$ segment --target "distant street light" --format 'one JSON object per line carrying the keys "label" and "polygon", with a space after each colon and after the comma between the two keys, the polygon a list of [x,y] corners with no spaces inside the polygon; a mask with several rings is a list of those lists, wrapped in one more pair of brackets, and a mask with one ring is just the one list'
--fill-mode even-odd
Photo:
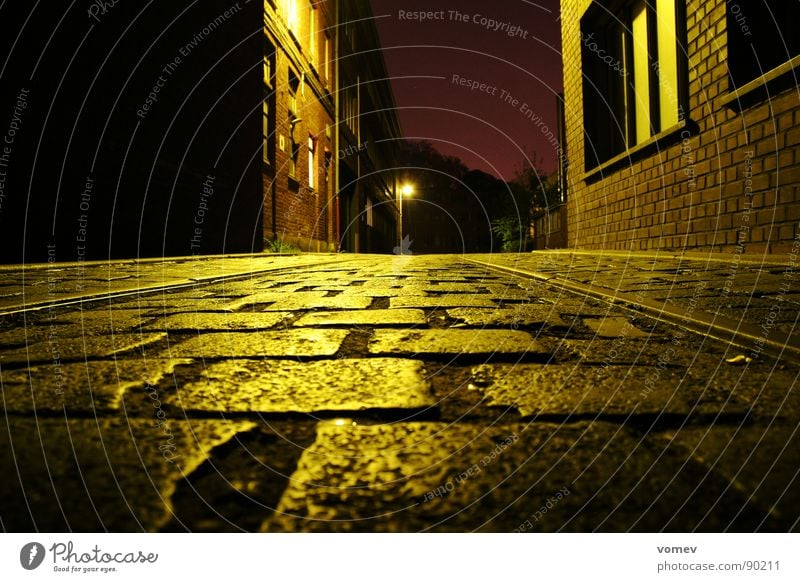
{"label": "distant street light", "polygon": [[413,184],[407,183],[399,187],[397,199],[399,211],[399,216],[398,235],[400,254],[404,254],[403,247],[404,243],[403,232],[403,198],[412,196],[415,190]]}

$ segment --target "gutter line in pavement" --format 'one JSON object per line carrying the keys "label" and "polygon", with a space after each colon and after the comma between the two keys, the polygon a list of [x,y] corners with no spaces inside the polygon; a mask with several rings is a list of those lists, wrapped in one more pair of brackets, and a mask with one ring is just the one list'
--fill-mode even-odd
{"label": "gutter line in pavement", "polygon": [[33,312],[94,302],[155,293],[159,291],[188,289],[200,285],[207,285],[225,281],[243,279],[263,273],[267,273],[325,265],[346,263],[352,261],[354,257],[338,258],[330,260],[286,266],[276,266],[225,275],[215,275],[190,279],[178,279],[167,284],[157,284],[118,291],[78,294],[54,300],[41,301],[0,309],[0,317],[29,312]]}
{"label": "gutter line in pavement", "polygon": [[506,274],[511,274],[524,279],[534,279],[549,287],[565,290],[602,300],[638,312],[654,316],[659,320],[678,325],[690,331],[720,340],[744,350],[748,353],[755,349],[756,343],[764,346],[758,351],[776,358],[788,360],[800,364],[800,343],[790,335],[780,340],[766,337],[760,328],[755,325],[721,316],[694,312],[649,299],[641,299],[627,293],[611,289],[578,283],[571,280],[514,267],[499,265],[465,257],[464,260]]}

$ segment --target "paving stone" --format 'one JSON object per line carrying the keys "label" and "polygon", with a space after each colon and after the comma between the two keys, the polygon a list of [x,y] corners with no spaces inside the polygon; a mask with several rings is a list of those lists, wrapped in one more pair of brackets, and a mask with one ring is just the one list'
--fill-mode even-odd
{"label": "paving stone", "polygon": [[556,310],[556,306],[551,304],[526,304],[522,305],[513,305],[507,308],[488,309],[464,308],[448,309],[447,312],[450,317],[457,319],[468,325],[489,326],[539,326],[569,328],[568,324],[563,321]]}
{"label": "paving stone", "polygon": [[392,297],[390,300],[390,308],[437,308],[442,309],[460,307],[497,307],[497,303],[493,301],[489,295],[482,295],[452,294],[433,297],[419,296],[408,296]]}
{"label": "paving stone", "polygon": [[469,354],[477,355],[510,354],[545,356],[547,351],[525,331],[484,330],[462,330],[456,329],[436,330],[377,330],[369,344],[370,353],[377,355],[408,354],[412,355]]}
{"label": "paving stone", "polygon": [[348,332],[344,330],[292,329],[288,330],[256,332],[205,333],[170,346],[170,357],[222,358],[247,357],[303,357],[332,356],[338,351]]}
{"label": "paving stone", "polygon": [[292,311],[310,309],[366,309],[372,302],[372,297],[355,296],[351,297],[339,295],[335,296],[328,296],[321,292],[309,292],[279,293],[271,292],[269,293],[259,293],[232,302],[227,306],[231,309],[237,310],[247,307],[255,307],[260,310],[267,311]]}
{"label": "paving stone", "polygon": [[[647,438],[656,451],[680,451],[704,466],[722,475],[732,483],[733,488],[743,492],[743,496],[764,508],[777,523],[774,529],[778,531],[797,531],[800,514],[800,476],[797,471],[800,466],[800,432],[794,423],[768,426],[728,426],[686,427],[658,434],[654,433]],[[764,524],[758,529],[769,529]]]}
{"label": "paving stone", "polygon": [[63,338],[78,338],[88,335],[110,335],[127,332],[139,329],[143,321],[150,320],[139,313],[128,310],[109,310],[108,307],[94,310],[76,311],[65,312],[57,311],[33,314],[28,314],[25,320],[25,325],[9,330],[0,332],[0,345],[6,346],[13,345],[27,345],[46,340],[54,333]]}
{"label": "paving stone", "polygon": [[318,532],[371,531],[405,532],[420,531],[531,531],[690,531],[696,529],[746,529],[763,516],[747,508],[737,516],[730,508],[740,509],[741,498],[725,489],[726,482],[668,455],[659,458],[641,444],[639,438],[611,423],[593,423],[486,426],[409,423],[363,426],[345,420],[322,423],[315,443],[304,452],[274,515],[265,522],[262,530],[271,532],[292,531]]}
{"label": "paving stone", "polygon": [[172,374],[177,365],[191,363],[191,360],[178,360],[140,359],[131,357],[112,361],[91,361],[82,363],[48,364],[22,369],[1,371],[3,404],[7,412],[60,411],[87,413],[120,410],[125,391],[157,385],[164,377]]}
{"label": "paving stone", "polygon": [[164,329],[176,331],[217,330],[254,330],[270,328],[278,325],[292,315],[286,312],[252,313],[205,313],[196,312],[175,314],[158,318],[146,327],[153,329]]}
{"label": "paving stone", "polygon": [[305,301],[309,302],[322,299],[327,295],[323,292],[300,292],[302,291],[290,292],[269,290],[256,293],[228,302],[225,306],[230,310],[235,311],[247,307],[257,306],[261,307],[284,300],[288,297],[293,297],[292,302]]}
{"label": "paving stone", "polygon": [[750,403],[739,398],[732,386],[725,389],[698,379],[684,369],[641,366],[615,367],[544,364],[485,364],[474,369],[472,382],[487,398],[486,404],[492,406],[515,407],[523,417],[535,417],[540,415],[579,416],[614,415],[612,416],[675,414],[684,416],[725,414],[746,415],[750,409]]}
{"label": "paving stone", "polygon": [[165,338],[166,333],[117,334],[105,336],[98,336],[88,335],[78,338],[61,336],[56,328],[48,334],[47,340],[29,344],[27,348],[23,347],[0,351],[0,364],[6,365],[13,364],[26,364],[30,362],[46,362],[74,360],[84,360],[88,358],[100,358],[124,352],[151,344]]}
{"label": "paving stone", "polygon": [[86,309],[58,315],[56,319],[60,322],[71,324],[63,327],[59,330],[79,337],[85,334],[96,335],[107,335],[140,329],[143,319],[148,320],[139,314],[125,310],[119,310],[114,307],[105,306],[97,309]]}
{"label": "paving stone", "polygon": [[304,315],[293,325],[297,327],[328,326],[401,326],[425,325],[427,321],[423,311],[414,309],[373,309],[375,310],[331,312],[317,312]]}
{"label": "paving stone", "polygon": [[487,283],[481,285],[491,293],[493,297],[499,300],[507,300],[530,301],[537,295],[533,286],[530,291],[515,284]]}
{"label": "paving stone", "polygon": [[583,319],[582,323],[588,327],[598,336],[604,338],[615,338],[619,337],[638,338],[647,338],[652,336],[640,330],[625,317],[606,316],[600,319],[588,318]]}
{"label": "paving stone", "polygon": [[421,289],[402,287],[376,286],[372,287],[364,286],[362,287],[354,287],[345,289],[341,296],[346,297],[388,297],[390,298],[395,297],[414,296],[416,297],[421,295]]}
{"label": "paving stone", "polygon": [[188,410],[278,413],[290,412],[355,411],[382,408],[386,409],[423,408],[435,405],[421,362],[392,358],[375,358],[371,359],[341,359],[306,362],[234,360],[209,366],[203,374],[204,379],[180,387],[178,394],[179,405]]}
{"label": "paving stone", "polygon": [[2,415],[0,419],[0,471],[11,478],[0,479],[0,518],[6,531],[155,531],[171,517],[171,498],[177,483],[205,460],[212,449],[231,440],[237,432],[252,429],[252,422],[197,420],[188,421],[179,418],[151,419],[48,419],[24,418]]}
{"label": "paving stone", "polygon": [[475,282],[449,282],[427,285],[424,290],[429,293],[483,293],[487,292],[486,287],[479,281]]}

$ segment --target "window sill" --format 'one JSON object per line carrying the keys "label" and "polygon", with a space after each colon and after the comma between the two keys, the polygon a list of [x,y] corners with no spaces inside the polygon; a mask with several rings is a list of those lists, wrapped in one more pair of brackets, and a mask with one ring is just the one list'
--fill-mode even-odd
{"label": "window sill", "polygon": [[647,140],[630,148],[586,172],[579,179],[588,183],[599,181],[605,173],[631,164],[650,155],[656,151],[685,137],[684,133],[688,131],[691,136],[697,133],[697,125],[690,120],[685,120],[651,137]]}
{"label": "window sill", "polygon": [[[796,69],[800,67],[800,54],[784,63],[740,87],[731,91],[726,95],[721,98],[721,104],[732,108],[738,110],[769,98],[770,95],[768,89],[773,87],[778,79],[783,78]],[[784,87],[778,87],[779,91]]]}

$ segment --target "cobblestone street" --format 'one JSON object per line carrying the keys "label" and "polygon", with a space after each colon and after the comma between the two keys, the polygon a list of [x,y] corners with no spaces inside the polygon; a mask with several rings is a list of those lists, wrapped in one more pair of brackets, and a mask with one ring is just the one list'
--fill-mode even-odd
{"label": "cobblestone street", "polygon": [[0,528],[6,531],[452,531],[797,531],[800,512],[797,318],[800,313],[800,289],[794,256],[776,257],[771,263],[615,253],[539,252],[534,254],[407,256],[309,255],[179,259],[2,267],[0,293],[0,373],[4,411],[0,433]]}

